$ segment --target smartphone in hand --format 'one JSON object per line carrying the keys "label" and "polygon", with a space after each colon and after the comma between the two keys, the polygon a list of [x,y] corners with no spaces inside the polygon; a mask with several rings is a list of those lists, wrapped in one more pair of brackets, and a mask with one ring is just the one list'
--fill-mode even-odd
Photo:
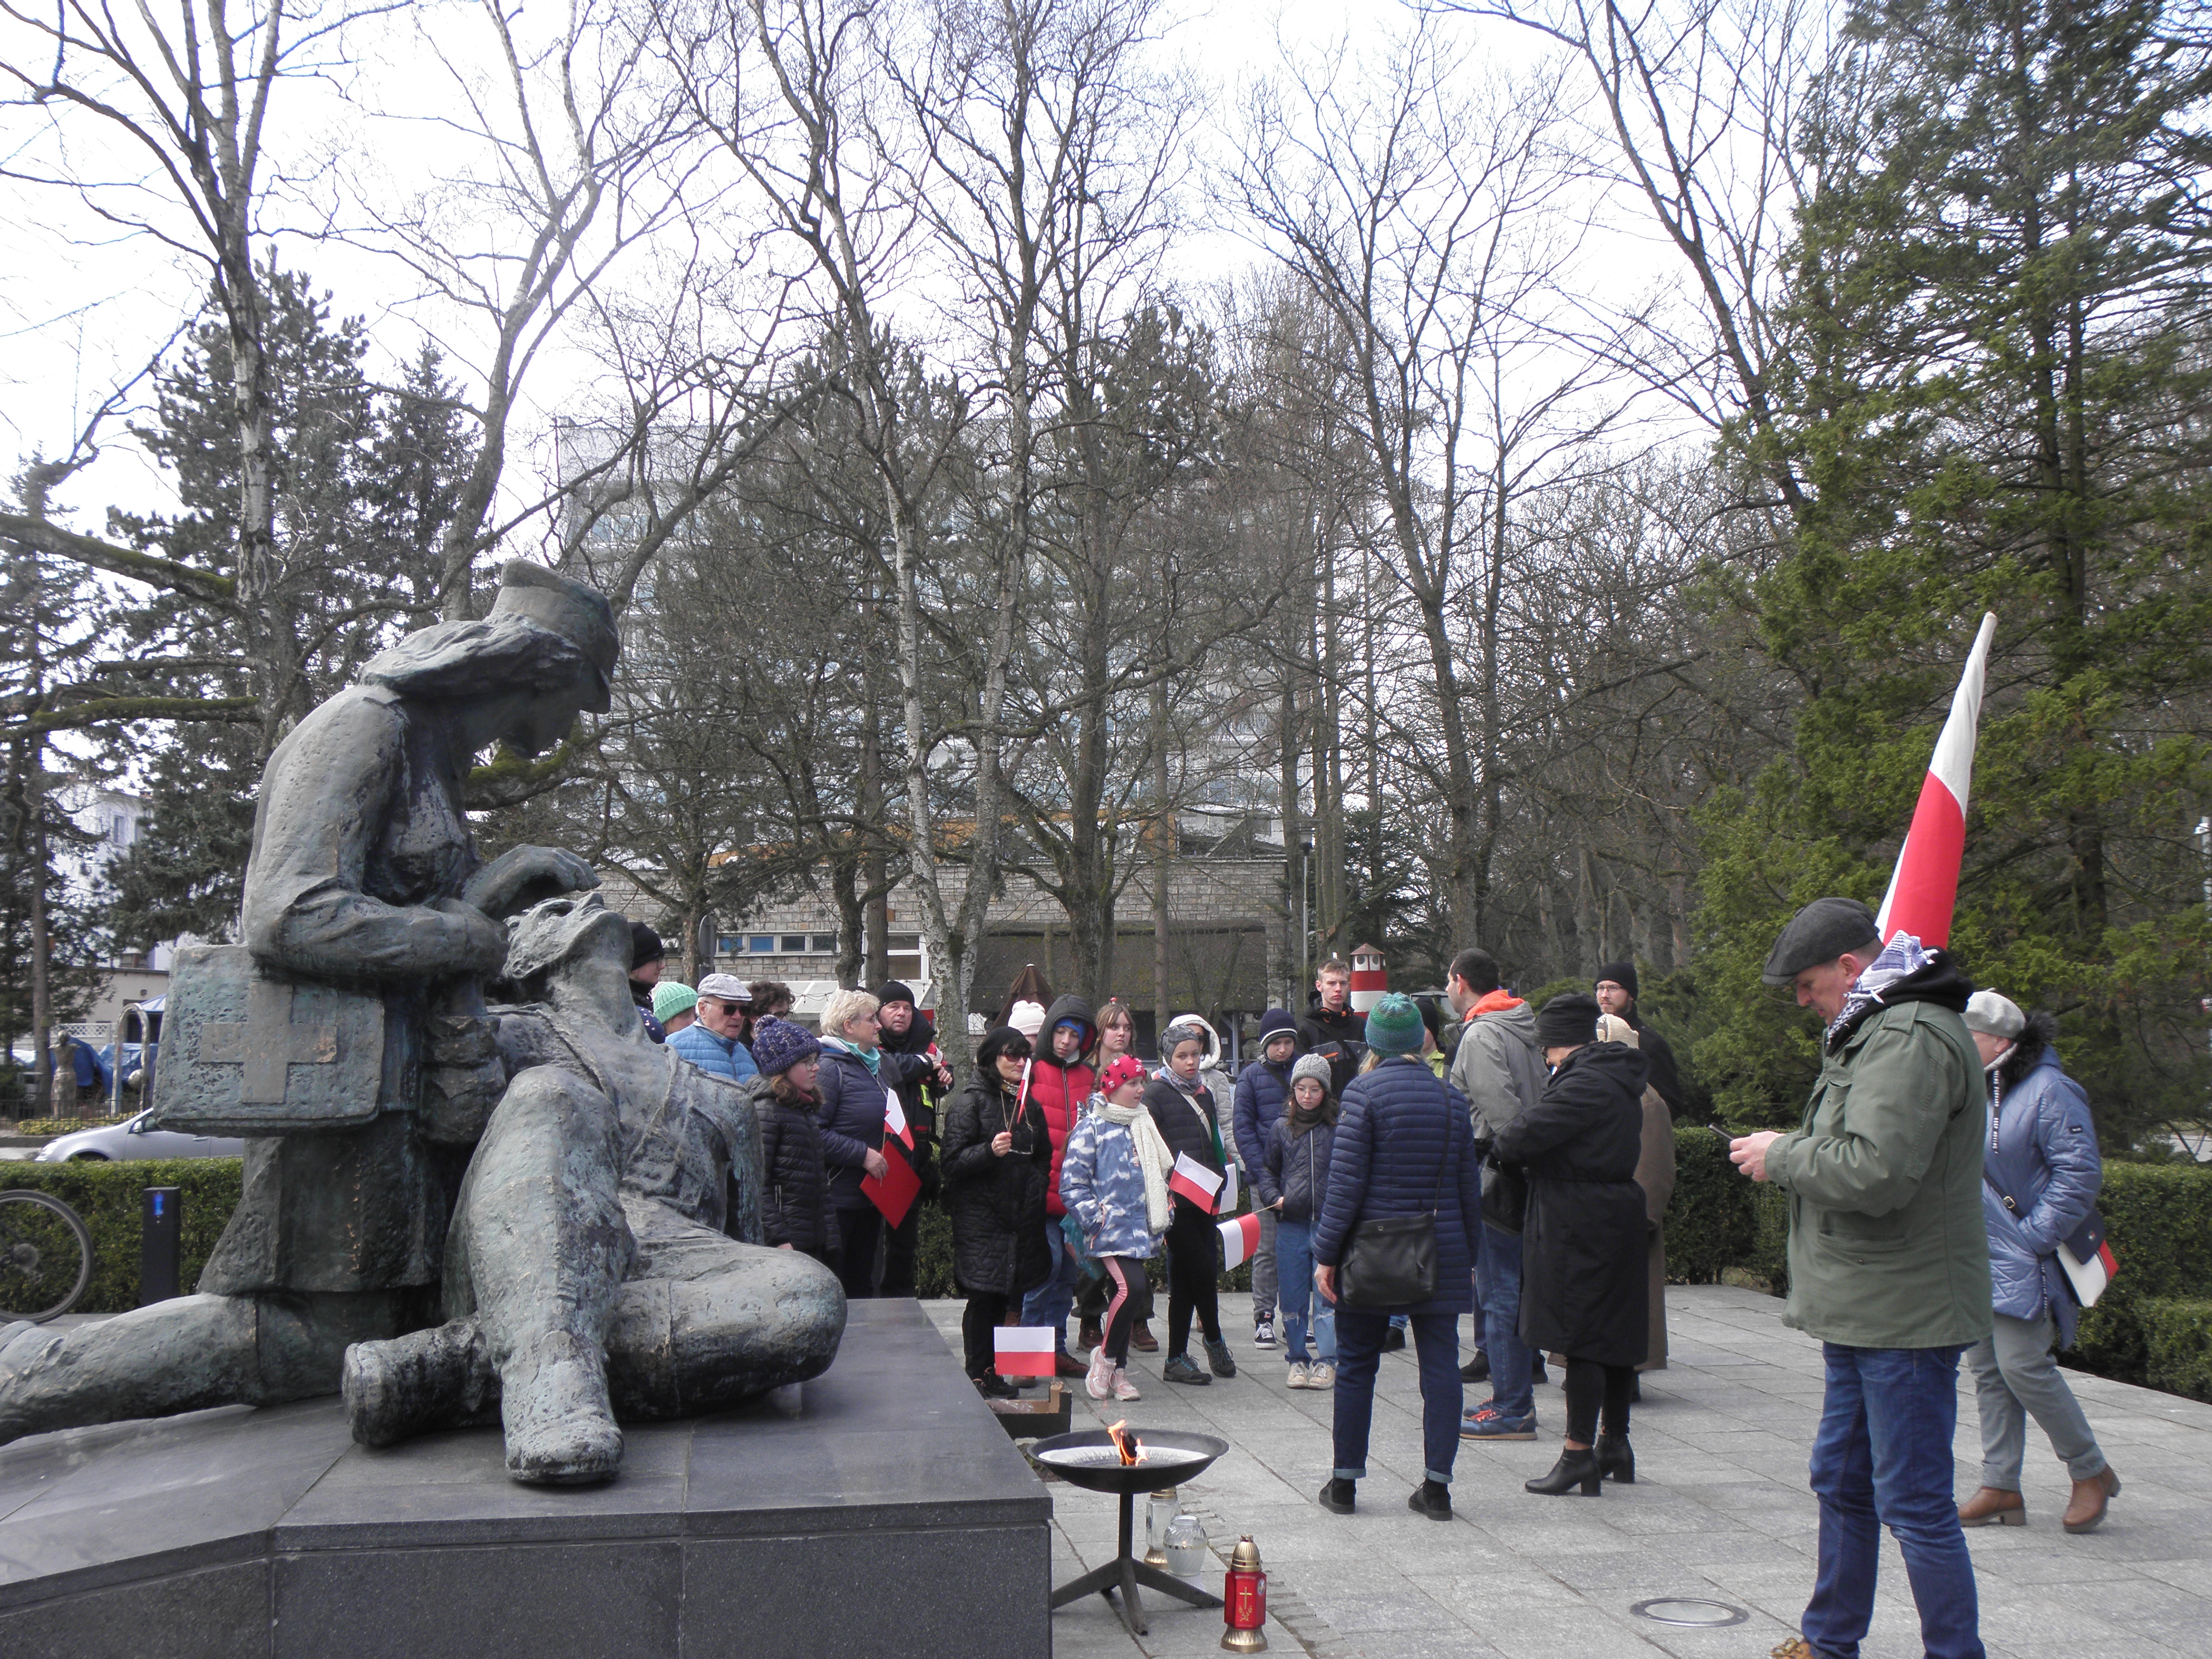
{"label": "smartphone in hand", "polygon": [[1717,1126],[1710,1125],[1701,1126],[1725,1144],[1731,1145],[1737,1137]]}

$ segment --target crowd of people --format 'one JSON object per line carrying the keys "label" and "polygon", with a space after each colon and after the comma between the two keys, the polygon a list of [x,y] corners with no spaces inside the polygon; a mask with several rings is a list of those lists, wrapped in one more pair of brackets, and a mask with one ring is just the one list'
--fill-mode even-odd
{"label": "crowd of people", "polygon": [[[1557,1365],[1565,1402],[1557,1461],[1524,1484],[1535,1495],[1595,1494],[1637,1478],[1629,1426],[1642,1373],[1667,1364],[1664,1229],[1684,1085],[1669,1045],[1638,1012],[1635,965],[1607,963],[1590,986],[1532,1008],[1479,947],[1453,959],[1441,1006],[1393,994],[1356,1013],[1343,962],[1323,963],[1307,1009],[1263,1013],[1250,1059],[1230,1079],[1218,1031],[1194,1014],[1168,1024],[1155,1062],[1135,1054],[1137,1021],[1121,1001],[1015,995],[958,1086],[907,985],[835,994],[813,1034],[788,1020],[789,988],[709,975],[695,993],[659,981],[659,940],[636,930],[637,1004],[686,1057],[752,1090],[766,1153],[769,1241],[830,1264],[852,1297],[914,1293],[915,1205],[889,1231],[862,1184],[902,1157],[949,1213],[967,1373],[986,1397],[1019,1391],[996,1370],[994,1331],[1014,1323],[1052,1331],[1054,1370],[1103,1402],[1141,1397],[1133,1358],[1161,1352],[1160,1382],[1194,1389],[1240,1375],[1223,1318],[1221,1220],[1250,1205],[1253,1349],[1279,1351],[1291,1389],[1333,1390],[1334,1467],[1317,1501],[1338,1514],[1357,1510],[1382,1355],[1412,1346],[1423,1407],[1424,1478],[1407,1506],[1445,1520],[1461,1443],[1537,1439],[1536,1389]],[[2094,1530],[2121,1488],[2053,1358],[2079,1310],[2057,1252],[2091,1213],[2101,1170],[2084,1092],[2059,1066],[2052,1018],[1969,986],[1945,956],[1901,935],[1885,947],[1864,905],[1829,898],[1805,908],[1776,942],[1765,976],[1822,1018],[1824,1070],[1798,1130],[1729,1137],[1729,1156],[1747,1176],[1780,1186],[1791,1205],[1788,1322],[1823,1341],[1828,1389],[1811,1462],[1821,1519],[1817,1586],[1785,1659],[1853,1659],[1870,1615],[1880,1527],[1901,1542],[1931,1656],[1971,1659],[1982,1652],[1965,1526],[2024,1524],[2025,1420],[2039,1422],[2074,1480],[2065,1531]],[[1973,1374],[1985,1455],[1979,1490],[1954,1502],[1950,1455],[1960,1358]],[[1164,1333],[1152,1333],[1154,1270],[1168,1292]],[[1462,1364],[1460,1321],[1471,1316],[1476,1351]]]}

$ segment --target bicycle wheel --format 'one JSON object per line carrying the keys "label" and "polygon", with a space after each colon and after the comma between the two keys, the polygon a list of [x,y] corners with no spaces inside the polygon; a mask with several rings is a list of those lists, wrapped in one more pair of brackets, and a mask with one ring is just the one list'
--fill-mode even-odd
{"label": "bicycle wheel", "polygon": [[0,1192],[0,1321],[18,1320],[43,1322],[66,1312],[76,1304],[88,1285],[93,1263],[91,1237],[82,1220],[66,1203],[42,1191],[20,1188]]}

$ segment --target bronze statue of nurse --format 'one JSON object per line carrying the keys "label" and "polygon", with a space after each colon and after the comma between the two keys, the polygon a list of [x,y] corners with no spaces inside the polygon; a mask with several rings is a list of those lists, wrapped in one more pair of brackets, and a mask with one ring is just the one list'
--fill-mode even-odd
{"label": "bronze statue of nurse", "polygon": [[[277,748],[265,769],[244,888],[240,946],[195,946],[179,954],[156,1107],[163,1121],[248,1133],[242,1198],[192,1294],[58,1334],[22,1323],[0,1330],[0,1442],[50,1428],[337,1392],[346,1349],[437,1326],[448,1224],[471,1152],[507,1084],[481,986],[502,969],[510,943],[503,920],[549,896],[597,886],[586,861],[555,848],[520,848],[482,865],[464,815],[463,781],[476,756],[500,739],[533,755],[560,740],[582,710],[605,711],[619,642],[611,607],[599,593],[538,566],[509,562],[489,617],[421,629],[368,662],[358,684],[319,705]],[[509,1467],[520,1480],[577,1480],[608,1474],[620,1449],[608,1427]],[[532,1413],[531,1356],[501,1356],[509,1414]],[[573,1355],[547,1383],[564,1404],[536,1415],[574,1420]]]}

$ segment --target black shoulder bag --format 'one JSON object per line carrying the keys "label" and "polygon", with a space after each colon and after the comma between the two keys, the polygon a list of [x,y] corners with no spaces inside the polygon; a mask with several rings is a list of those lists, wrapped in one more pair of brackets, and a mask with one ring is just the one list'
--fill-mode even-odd
{"label": "black shoulder bag", "polygon": [[1339,1300],[1341,1304],[1368,1310],[1419,1304],[1431,1299],[1437,1293],[1438,1273],[1435,1218],[1448,1157],[1439,1159],[1437,1183],[1429,1211],[1413,1215],[1361,1221],[1354,1225],[1343,1249],[1340,1264]]}

